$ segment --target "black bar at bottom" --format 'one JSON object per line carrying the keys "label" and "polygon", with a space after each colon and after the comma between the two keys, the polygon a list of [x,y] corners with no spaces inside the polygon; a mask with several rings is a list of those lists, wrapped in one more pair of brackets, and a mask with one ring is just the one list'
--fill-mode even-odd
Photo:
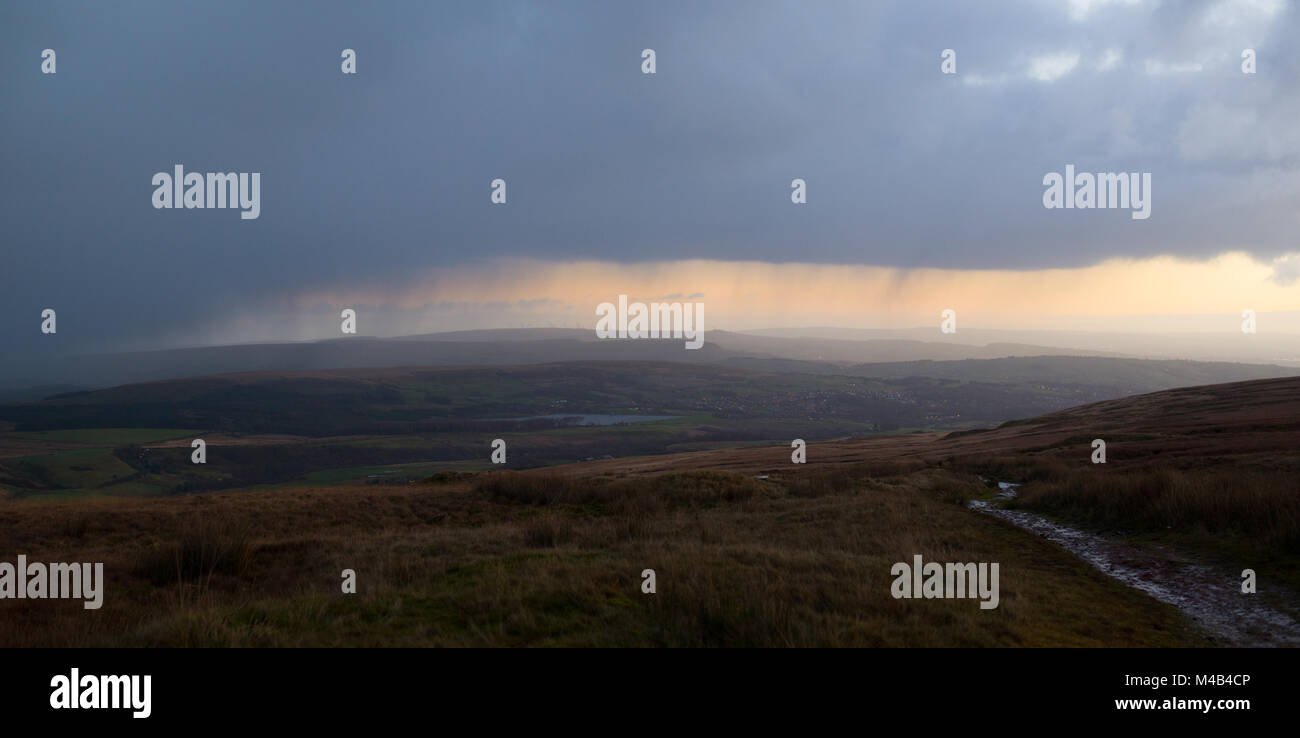
{"label": "black bar at bottom", "polygon": [[[8,725],[60,726],[76,722],[216,728],[259,725],[270,719],[280,724],[395,728],[400,720],[469,720],[500,727],[502,720],[532,727],[577,725],[614,730],[637,721],[677,729],[688,714],[692,724],[773,726],[777,718],[818,734],[840,718],[884,728],[883,720],[900,719],[913,726],[979,725],[1026,721],[1049,730],[1082,722],[1107,724],[1213,722],[1227,727],[1288,716],[1296,703],[1295,654],[1282,650],[1106,650],[618,651],[346,650],[11,650],[0,652],[0,709]],[[79,676],[150,675],[149,717],[132,718],[132,708],[51,707],[54,677],[71,677],[75,667]],[[1116,700],[1154,700],[1121,709]],[[1209,712],[1189,700],[1211,700]]]}

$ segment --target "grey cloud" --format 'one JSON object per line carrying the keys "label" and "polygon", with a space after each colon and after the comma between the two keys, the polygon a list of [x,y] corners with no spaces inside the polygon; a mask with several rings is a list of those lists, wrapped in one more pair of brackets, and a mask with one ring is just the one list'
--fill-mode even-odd
{"label": "grey cloud", "polygon": [[[1232,246],[1269,260],[1294,248],[1294,229],[1274,216],[1278,196],[1300,190],[1295,131],[1300,70],[1293,48],[1298,9],[1291,3],[1266,20],[1219,3],[1109,4],[1079,14],[1053,3],[700,2],[549,2],[224,4],[203,7],[165,3],[5,3],[0,14],[0,160],[4,269],[0,277],[1,340],[23,352],[90,350],[176,339],[249,301],[355,279],[399,281],[418,271],[494,258],[655,260],[701,258],[975,268],[1077,267],[1114,256],[1208,256]],[[1090,171],[1152,171],[1156,185],[1152,218],[1138,225],[1122,213],[1043,210],[1041,177],[1069,163]],[[261,171],[262,216],[246,222],[219,211],[152,210],[150,176],[179,162],[194,171]],[[1025,78],[1031,59],[1064,52],[1080,54],[1077,68],[1049,83]],[[1199,73],[1148,75],[1147,60],[1207,63]],[[43,340],[36,328],[41,307],[60,309],[59,342]],[[1235,57],[1247,45],[1258,49],[1260,72],[1241,76]],[[488,183],[498,176],[508,181],[509,205],[491,206]],[[40,49],[58,50],[58,75],[38,74]],[[957,49],[959,75],[939,74],[939,51]],[[808,181],[808,205],[789,206],[789,181]],[[339,74],[339,52],[357,49],[359,75]],[[658,75],[640,75],[640,49],[657,49]],[[1005,85],[966,85],[962,75],[1007,76]],[[1123,53],[1114,69],[1095,69],[1109,48]]]}

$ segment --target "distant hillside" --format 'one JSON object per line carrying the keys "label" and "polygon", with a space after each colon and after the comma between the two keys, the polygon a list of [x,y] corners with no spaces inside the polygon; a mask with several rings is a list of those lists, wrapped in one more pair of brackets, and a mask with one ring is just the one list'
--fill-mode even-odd
{"label": "distant hillside", "polygon": [[869,363],[845,366],[780,359],[735,358],[726,361],[731,365],[765,371],[794,371],[890,379],[913,377],[947,378],[959,381],[1053,383],[1098,387],[1118,388],[1117,396],[1181,387],[1300,375],[1300,368],[1272,365],[1193,361],[1071,356],[1012,356],[1003,358]]}
{"label": "distant hillside", "polygon": [[27,365],[20,357],[0,367],[6,388],[19,391],[35,385],[71,385],[96,389],[130,383],[249,371],[290,371],[407,366],[463,366],[536,364],[573,361],[658,361],[688,363],[717,363],[739,358],[762,358],[828,362],[832,364],[911,360],[950,360],[1039,355],[1103,355],[1092,351],[1077,352],[1059,347],[1006,343],[971,345],[954,341],[886,340],[852,340],[766,337],[706,329],[706,344],[698,350],[686,350],[682,339],[646,340],[597,340],[592,330],[541,328],[461,331],[394,338],[350,337],[310,342],[199,347],[74,357]]}
{"label": "distant hillside", "polygon": [[716,332],[708,337],[728,349],[751,356],[831,362],[842,364],[928,360],[947,361],[966,359],[984,359],[1013,356],[1056,355],[1091,356],[1119,356],[1115,353],[1091,350],[1077,350],[1058,346],[1003,342],[980,344],[934,332],[935,340],[884,338],[859,340],[826,338],[797,338],[761,336],[742,333]]}
{"label": "distant hillside", "polygon": [[[1249,335],[1241,334],[1234,315],[1223,316],[1222,329],[1217,332],[1145,332],[1134,329],[1126,332],[1067,330],[1021,330],[980,328],[967,325],[957,334],[939,339],[933,327],[894,330],[829,328],[825,327],[766,329],[744,332],[757,337],[813,340],[830,339],[857,341],[885,340],[916,341],[946,340],[974,345],[998,345],[1058,346],[1064,349],[1053,351],[1013,351],[1012,355],[1105,355],[1149,359],[1188,359],[1200,361],[1276,364],[1300,369],[1300,310],[1271,315],[1269,322],[1270,330]],[[951,358],[994,358],[974,356],[954,357],[923,356],[913,357],[900,356],[881,359],[885,361]]]}
{"label": "distant hillside", "polygon": [[955,428],[983,426],[1126,393],[1123,387],[1037,386],[1021,382],[972,382],[914,377],[879,380],[832,374],[762,372],[725,365],[622,361],[463,367],[411,367],[249,372],[131,384],[99,390],[61,394],[38,402],[0,405],[0,419],[22,432],[85,428],[210,428],[233,433],[283,433],[315,436],[469,430],[489,420],[498,428],[511,425],[504,419],[565,413],[602,414],[703,415],[756,429],[760,422],[781,424],[817,436],[916,428]]}
{"label": "distant hillside", "polygon": [[[557,408],[574,413],[708,414],[716,417],[821,421],[835,418],[870,432],[904,428],[955,428],[985,426],[1096,401],[1175,387],[1294,375],[1298,370],[1258,365],[1088,357],[1020,357],[984,360],[895,362],[839,366],[830,363],[734,356],[720,361],[689,363],[652,360],[563,362],[511,365],[368,367],[239,372],[121,385],[101,390],[59,393],[43,401],[0,404],[0,420],[25,430],[120,427],[207,427],[246,433],[290,433],[316,436],[356,433],[410,433],[456,421],[552,414]],[[440,345],[457,348],[462,359],[505,351],[505,344],[376,341],[336,342],[349,348],[399,349],[408,345],[418,357]],[[594,350],[651,354],[665,350],[652,341],[579,344]],[[238,352],[228,352],[210,362],[236,361]],[[715,346],[688,353],[680,353],[724,355]],[[541,339],[544,354],[558,341]],[[218,349],[195,349],[195,371],[202,353]],[[577,342],[560,341],[565,355]],[[404,357],[398,349],[384,355]]]}
{"label": "distant hillside", "polygon": [[87,387],[105,387],[131,383],[254,371],[301,371],[409,366],[484,365],[509,365],[594,360],[712,362],[736,355],[711,342],[697,350],[685,351],[682,340],[589,341],[590,332],[581,332],[583,337],[523,339],[512,331],[512,338],[494,341],[478,334],[463,340],[434,339],[429,337],[387,338],[351,337],[315,342],[204,347],[78,357],[61,362],[51,368],[43,384],[64,383]]}
{"label": "distant hillside", "polygon": [[[1124,393],[1122,388],[1022,382],[987,382],[918,377],[880,379],[824,374],[760,372],[717,363],[601,361],[507,366],[383,368],[249,372],[124,385],[100,390],[65,393],[37,402],[0,405],[0,487],[19,495],[154,495],[334,478],[368,479],[437,471],[449,464],[474,468],[485,463],[488,444],[494,438],[508,439],[513,469],[606,457],[644,456],[681,450],[824,440],[865,435],[982,428]],[[199,436],[211,445],[209,464],[190,464],[188,440]]]}
{"label": "distant hillside", "polygon": [[[1108,443],[1108,461],[1102,470],[1159,468],[1275,471],[1290,474],[1300,473],[1300,376],[1181,388],[1092,403],[1003,424],[991,429],[836,440],[809,446],[809,463],[831,464],[915,459],[931,462],[955,458],[979,460],[1011,459],[1029,466],[1054,460],[1087,470],[1094,467],[1089,463],[1092,439],[1101,438]],[[788,449],[775,446],[614,460],[563,468],[564,472],[588,476],[612,474],[651,474],[699,469],[728,470],[753,473],[789,467]]]}

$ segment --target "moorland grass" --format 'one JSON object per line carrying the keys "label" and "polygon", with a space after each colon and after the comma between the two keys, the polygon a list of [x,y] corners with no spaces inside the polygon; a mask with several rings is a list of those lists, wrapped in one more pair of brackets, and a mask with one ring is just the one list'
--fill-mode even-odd
{"label": "moorland grass", "polygon": [[[862,465],[852,470],[810,467],[761,479],[737,473],[709,472],[575,479],[538,472],[446,476],[428,484],[230,492],[175,498],[70,502],[12,501],[0,509],[0,550],[57,560],[106,562],[105,606],[93,613],[70,601],[0,601],[0,646],[1154,646],[1204,645],[1205,641],[1178,612],[1105,577],[1062,550],[960,504],[983,490],[973,475],[909,464]],[[918,553],[928,561],[999,562],[1002,600],[995,610],[981,610],[976,600],[897,600],[890,595],[891,566]],[[356,571],[358,593],[341,593],[341,570]],[[641,592],[643,570],[656,571],[657,593]]]}

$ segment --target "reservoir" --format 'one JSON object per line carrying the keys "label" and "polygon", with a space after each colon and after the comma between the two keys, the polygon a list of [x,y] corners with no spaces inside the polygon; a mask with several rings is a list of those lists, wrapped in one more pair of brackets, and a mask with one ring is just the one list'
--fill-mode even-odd
{"label": "reservoir", "polygon": [[589,426],[604,426],[675,419],[683,416],[658,415],[602,414],[552,414],[526,417],[506,418],[500,420],[515,421],[542,420],[546,419],[559,421],[562,425]]}

